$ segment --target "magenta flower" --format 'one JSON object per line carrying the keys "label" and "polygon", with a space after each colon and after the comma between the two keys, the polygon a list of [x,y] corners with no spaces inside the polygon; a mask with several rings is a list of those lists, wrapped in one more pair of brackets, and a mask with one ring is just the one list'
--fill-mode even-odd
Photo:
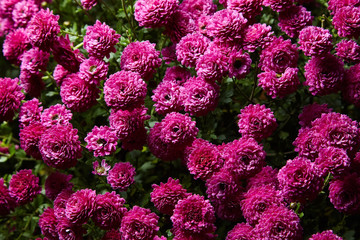
{"label": "magenta flower", "polygon": [[155,44],[151,43],[148,41],[139,42],[138,41],[128,44],[122,53],[120,65],[122,70],[127,71],[135,72],[140,74],[141,78],[147,81],[151,79],[157,68],[161,66],[161,59],[159,56],[160,52],[155,49]]}
{"label": "magenta flower", "polygon": [[346,71],[345,80],[345,84],[343,84],[343,89],[342,94],[344,99],[348,102],[353,104],[357,107],[360,107],[360,97],[359,99],[360,91],[360,83],[359,79],[360,73],[360,64],[356,64]]}
{"label": "magenta flower", "polygon": [[77,129],[73,129],[71,125],[57,125],[53,127],[46,130],[42,135],[39,144],[41,154],[44,161],[48,166],[60,169],[66,169],[75,166],[77,162],[77,159],[81,157],[81,148]]}
{"label": "magenta flower", "polygon": [[267,109],[265,105],[255,104],[257,105],[250,104],[240,111],[241,112],[238,116],[239,120],[238,123],[239,131],[242,135],[242,137],[251,137],[258,141],[260,141],[270,136],[274,132],[277,127],[276,120],[273,113],[269,107]]}
{"label": "magenta flower", "polygon": [[182,10],[176,10],[169,20],[169,21],[166,27],[165,25],[165,30],[164,34],[168,36],[174,44],[178,43],[181,39],[183,37],[187,35],[196,31],[196,24],[190,13]]}
{"label": "magenta flower", "polygon": [[171,112],[175,112],[183,110],[183,105],[182,103],[180,94],[183,89],[179,84],[174,81],[165,81],[163,80],[157,87],[157,88],[153,90],[154,95],[150,98],[156,103],[154,104],[156,112],[162,115],[164,115]]}
{"label": "magenta flower", "polygon": [[59,238],[56,228],[58,221],[55,215],[54,210],[54,209],[49,207],[44,210],[44,212],[40,215],[39,220],[39,226],[41,230],[41,232],[46,238],[51,239],[57,239]]}
{"label": "magenta flower", "polygon": [[175,180],[169,177],[167,182],[165,183],[160,183],[160,185],[153,184],[152,186],[153,190],[150,194],[151,198],[151,202],[153,202],[155,206],[160,212],[164,214],[168,214],[170,217],[172,214],[176,204],[178,203],[178,201],[186,198],[192,194],[188,193],[187,193],[186,189],[184,189],[180,183],[179,179]]}
{"label": "magenta flower", "polygon": [[108,174],[108,172],[111,168],[112,167],[108,164],[107,164],[105,159],[104,158],[101,162],[101,166],[99,166],[99,162],[98,161],[94,161],[93,164],[93,169],[92,173],[95,175],[103,176],[107,176]]}
{"label": "magenta flower", "polygon": [[320,117],[321,117],[322,113],[328,113],[332,111],[332,109],[327,107],[329,106],[326,104],[322,104],[314,103],[312,104],[311,104],[304,106],[302,113],[300,113],[298,117],[299,119],[299,123],[303,128],[306,127],[311,127],[311,122],[316,119]]}
{"label": "magenta flower", "polygon": [[0,216],[4,216],[8,214],[14,209],[16,205],[16,201],[15,200],[10,194],[9,190],[4,184],[4,179],[2,178],[0,178]]}
{"label": "magenta flower", "polygon": [[282,31],[284,31],[289,37],[294,38],[298,37],[300,31],[307,26],[312,25],[312,22],[314,18],[315,17],[311,16],[311,12],[306,10],[306,8],[302,6],[291,6],[291,7],[279,13],[279,24],[278,24]]}
{"label": "magenta flower", "polygon": [[341,37],[352,38],[350,37],[358,38],[360,35],[359,24],[360,26],[360,7],[358,6],[352,6],[352,4],[348,5],[350,6],[345,6],[337,10],[333,18],[332,25],[333,23],[334,28],[338,31],[338,35]]}
{"label": "magenta flower", "polygon": [[259,220],[259,222],[254,229],[253,236],[258,240],[269,240],[267,239],[277,240],[286,239],[299,240],[303,239],[302,236],[302,228],[300,224],[300,219],[294,211],[289,209],[284,206],[274,206],[269,208],[264,212]]}
{"label": "magenta flower", "polygon": [[320,171],[315,164],[308,159],[299,157],[292,160],[288,160],[285,166],[280,169],[277,177],[279,182],[279,188],[281,189],[281,193],[284,198],[290,202],[296,202],[305,203],[308,201],[313,201],[318,195],[322,188],[324,180],[321,175]]}
{"label": "magenta flower", "polygon": [[253,52],[258,48],[264,49],[266,47],[272,42],[275,37],[273,32],[270,30],[272,30],[271,26],[268,26],[265,24],[256,23],[256,24],[251,25],[246,29],[244,39],[244,50],[246,50],[250,52]]}
{"label": "magenta flower", "polygon": [[10,121],[14,117],[15,113],[19,108],[21,104],[21,102],[25,97],[23,93],[21,92],[22,88],[18,85],[18,78],[13,79],[9,78],[0,78],[0,121]]}
{"label": "magenta flower", "polygon": [[72,119],[72,114],[70,110],[67,110],[65,106],[60,104],[56,104],[49,107],[50,108],[45,109],[41,115],[41,122],[45,127],[49,128],[56,125],[65,125],[63,126],[70,124],[70,120]]}
{"label": "magenta flower", "polygon": [[124,207],[125,199],[122,198],[114,192],[107,192],[101,195],[97,195],[95,200],[96,202],[94,212],[92,218],[95,224],[101,228],[106,230],[113,229],[119,229],[121,222],[121,220],[127,211],[126,207]]}
{"label": "magenta flower", "polygon": [[18,205],[24,205],[34,200],[35,197],[41,192],[41,188],[39,185],[39,178],[32,174],[32,171],[29,169],[23,169],[25,170],[20,170],[20,171],[13,175],[9,183],[9,186],[10,196],[13,197]]}
{"label": "magenta flower", "polygon": [[60,94],[62,101],[66,107],[74,111],[79,112],[83,112],[89,109],[93,106],[97,104],[97,100],[96,100],[99,96],[100,90],[95,86],[86,81],[81,77],[79,73],[72,73],[74,74],[67,75],[65,79],[63,80],[60,91]]}
{"label": "magenta flower", "polygon": [[34,121],[36,122],[31,123],[27,126],[25,128],[21,129],[19,134],[20,140],[20,145],[23,150],[29,155],[35,158],[36,159],[42,159],[42,157],[39,148],[39,142],[43,133],[45,132],[46,128],[39,122]]}
{"label": "magenta flower", "polygon": [[226,237],[226,240],[230,240],[247,239],[252,239],[253,233],[252,234],[253,229],[254,228],[250,225],[246,223],[237,223],[239,224],[235,225],[233,229],[229,231]]}
{"label": "magenta flower", "polygon": [[161,27],[167,25],[169,20],[179,5],[179,1],[177,0],[137,0],[135,6],[135,11],[134,15],[135,19],[139,22],[139,26],[143,26],[147,28],[154,28]]}
{"label": "magenta flower", "polygon": [[81,4],[84,9],[88,11],[92,9],[93,7],[97,5],[97,0],[81,0]]}
{"label": "magenta flower", "polygon": [[159,217],[154,213],[152,213],[150,209],[142,208],[135,205],[131,210],[126,213],[122,219],[121,224],[120,230],[123,240],[149,239],[153,239],[157,233],[159,227],[157,226]]}
{"label": "magenta flower", "polygon": [[242,14],[247,19],[252,22],[254,21],[256,16],[260,14],[262,10],[262,1],[260,0],[227,0],[227,9],[235,10],[236,11]]}
{"label": "magenta flower", "polygon": [[70,189],[64,189],[63,191],[59,193],[54,201],[54,212],[57,219],[65,218],[66,220],[65,211],[67,201],[71,196],[74,192]]}
{"label": "magenta flower", "polygon": [[359,63],[360,61],[360,46],[353,40],[343,40],[336,44],[336,55],[340,57],[343,60],[347,62],[352,62]]}
{"label": "magenta flower", "polygon": [[185,111],[190,113],[190,115],[200,116],[204,116],[211,111],[215,110],[217,106],[220,93],[220,89],[217,84],[213,82],[209,82],[200,77],[192,77],[185,82],[182,89],[181,94],[181,98],[183,106]]}
{"label": "magenta flower", "polygon": [[303,51],[306,56],[320,56],[325,54],[329,52],[332,48],[332,35],[331,35],[329,30],[314,26],[310,26],[301,30],[299,37],[299,42],[298,42],[300,46],[299,49]]}
{"label": "magenta flower", "polygon": [[90,133],[88,133],[84,140],[88,143],[87,144],[86,148],[91,151],[93,151],[94,157],[109,155],[116,151],[116,148],[118,139],[116,135],[116,132],[112,131],[108,126],[101,126],[99,127],[95,126]]}
{"label": "magenta flower", "polygon": [[269,185],[276,189],[278,189],[278,181],[277,179],[278,169],[274,169],[270,166],[264,166],[261,171],[254,176],[250,178],[247,179],[247,189],[249,189],[253,187],[258,187],[266,185]]}
{"label": "magenta flower", "polygon": [[205,200],[203,196],[193,194],[182,200],[179,200],[175,207],[171,220],[173,223],[173,227],[172,232],[176,235],[184,235],[199,234],[210,233],[214,232],[216,228],[214,224],[215,220],[215,214],[213,206],[210,204],[209,200]]}
{"label": "magenta flower", "polygon": [[106,104],[110,107],[123,110],[128,109],[139,107],[144,104],[144,100],[147,92],[146,84],[139,74],[135,72],[126,71],[122,70],[111,75],[104,85],[104,97]]}
{"label": "magenta flower", "polygon": [[36,98],[31,99],[33,100],[29,100],[25,102],[24,102],[20,108],[19,119],[20,124],[20,128],[23,128],[29,125],[30,123],[35,122],[40,122],[41,113],[43,109],[44,108],[40,105],[43,104]]}
{"label": "magenta flower", "polygon": [[95,204],[96,194],[95,190],[87,189],[82,189],[72,194],[70,198],[66,201],[65,215],[69,221],[75,224],[81,224],[86,223],[89,218],[92,217],[93,213],[95,209]]}
{"label": "magenta flower", "polygon": [[338,236],[339,235],[334,234],[332,230],[327,230],[325,231],[324,231],[320,233],[313,234],[309,239],[310,240],[325,240],[329,239],[334,240],[342,240],[344,239]]}
{"label": "magenta flower", "polygon": [[270,7],[273,10],[278,12],[287,11],[287,9],[293,5],[294,1],[295,0],[263,0],[263,5],[266,6]]}
{"label": "magenta flower", "polygon": [[108,71],[109,63],[107,63],[100,59],[98,59],[94,57],[89,57],[91,58],[87,59],[80,64],[79,75],[80,77],[90,84],[99,85],[101,80],[105,80]]}
{"label": "magenta flower", "polygon": [[128,162],[120,162],[115,164],[113,168],[109,171],[107,178],[107,182],[110,184],[113,189],[119,189],[119,191],[126,191],[131,184],[134,183],[134,179],[136,172],[135,173],[135,168]]}
{"label": "magenta flower", "polygon": [[177,59],[183,66],[188,67],[195,67],[196,65],[196,60],[205,53],[206,50],[211,40],[201,34],[194,32],[196,33],[189,34],[182,38],[178,44],[176,46],[176,53]]}
{"label": "magenta flower", "polygon": [[209,16],[216,12],[217,8],[216,4],[214,4],[212,0],[183,0],[178,8],[185,12],[186,12],[191,14],[192,18],[196,21],[202,16],[208,15]]}
{"label": "magenta flower", "polygon": [[3,44],[3,50],[2,48],[3,55],[7,60],[14,64],[19,66],[21,63],[21,58],[24,52],[25,52],[30,48],[30,44],[28,40],[28,36],[26,30],[22,28],[19,28],[9,33],[6,37]]}
{"label": "magenta flower", "polygon": [[51,47],[60,31],[60,27],[58,23],[59,17],[58,15],[54,15],[53,12],[48,9],[42,9],[34,15],[31,20],[28,24],[27,29],[30,43],[34,46],[41,48],[39,49],[49,50]]}
{"label": "magenta flower", "polygon": [[92,26],[87,27],[86,35],[84,37],[84,47],[88,52],[90,57],[92,56],[101,59],[105,57],[109,58],[111,52],[115,53],[116,51],[115,45],[119,42],[120,35],[115,33],[117,32],[104,23],[101,23],[98,19],[95,24]]}

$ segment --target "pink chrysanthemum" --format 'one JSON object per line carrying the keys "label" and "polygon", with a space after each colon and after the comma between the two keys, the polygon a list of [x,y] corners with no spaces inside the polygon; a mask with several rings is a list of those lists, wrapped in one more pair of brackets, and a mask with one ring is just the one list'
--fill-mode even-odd
{"label": "pink chrysanthemum", "polygon": [[263,0],[263,5],[269,7],[273,10],[279,12],[285,11],[294,4],[294,0]]}
{"label": "pink chrysanthemum", "polygon": [[228,59],[220,50],[213,48],[212,50],[208,50],[197,60],[196,65],[196,71],[198,76],[203,78],[208,81],[213,82],[217,81],[221,82],[222,78],[226,75],[228,68]]}
{"label": "pink chrysanthemum", "polygon": [[274,206],[267,209],[259,220],[259,222],[254,229],[254,235],[255,239],[260,240],[266,240],[270,239],[275,240],[289,239],[296,240],[302,240],[302,228],[300,224],[300,219],[294,211],[289,209],[284,206]]}
{"label": "pink chrysanthemum", "polygon": [[66,201],[65,215],[69,221],[75,224],[82,224],[87,222],[90,217],[92,217],[93,213],[95,209],[95,204],[96,194],[95,190],[87,189],[82,189],[72,194],[70,198]]}
{"label": "pink chrysanthemum", "polygon": [[84,60],[84,57],[81,52],[77,49],[73,50],[73,44],[70,42],[68,34],[65,37],[61,36],[59,36],[56,38],[51,50],[52,50],[53,55],[56,62],[63,66],[64,68],[73,73],[78,72],[80,63]]}
{"label": "pink chrysanthemum", "polygon": [[337,176],[340,175],[346,171],[350,166],[350,159],[345,150],[340,148],[332,147],[326,147],[328,148],[324,148],[320,149],[318,158],[315,161],[315,163],[321,171],[323,176],[326,176],[329,172],[333,174],[333,176]]}
{"label": "pink chrysanthemum", "polygon": [[60,27],[58,23],[59,17],[58,15],[54,15],[53,12],[48,9],[42,9],[33,16],[28,24],[27,29],[30,43],[34,46],[41,48],[39,49],[49,50],[56,38],[60,31]]}
{"label": "pink chrysanthemum", "polygon": [[220,169],[219,171],[213,174],[210,178],[206,180],[206,193],[211,202],[216,206],[221,205],[223,202],[235,198],[233,197],[241,195],[241,198],[244,190],[242,187],[240,182],[234,177],[232,173],[224,169]]}
{"label": "pink chrysanthemum", "polygon": [[190,113],[190,115],[201,116],[205,115],[211,111],[215,110],[216,106],[217,106],[220,93],[220,87],[215,83],[206,81],[200,77],[194,77],[187,80],[183,87],[181,94],[181,98],[183,106],[185,111]]}
{"label": "pink chrysanthemum", "polygon": [[12,12],[12,19],[14,22],[14,26],[18,28],[21,27],[26,27],[28,23],[31,19],[39,10],[38,5],[36,5],[34,1],[30,0],[22,0],[24,1],[20,1],[14,5],[14,8]]}
{"label": "pink chrysanthemum", "polygon": [[172,215],[176,204],[178,203],[178,201],[186,198],[192,194],[188,193],[187,193],[186,189],[184,189],[180,183],[179,179],[175,180],[169,177],[167,182],[165,183],[160,183],[160,185],[153,184],[152,186],[153,190],[150,194],[151,200],[159,211],[164,214]]}
{"label": "pink chrysanthemum", "polygon": [[45,132],[46,128],[39,122],[33,122],[26,126],[25,128],[21,129],[19,134],[20,140],[20,145],[23,150],[29,155],[35,158],[36,159],[42,159],[41,154],[39,148],[39,142],[43,133]]}
{"label": "pink chrysanthemum", "polygon": [[257,23],[250,26],[245,30],[244,43],[244,50],[246,50],[250,52],[253,52],[258,48],[264,49],[266,47],[272,42],[275,37],[271,27],[264,24]]}
{"label": "pink chrysanthemum", "polygon": [[164,115],[171,112],[177,112],[183,110],[183,103],[180,94],[183,89],[183,87],[182,87],[174,81],[163,81],[158,85],[156,89],[153,90],[154,95],[151,97],[154,102],[155,109],[158,114]]}
{"label": "pink chrysanthemum", "polygon": [[39,218],[39,222],[38,223],[41,230],[41,232],[46,238],[51,239],[57,239],[59,238],[58,234],[56,230],[56,226],[58,222],[58,221],[55,215],[54,210],[54,209],[49,207],[44,210],[44,211],[40,216]]}
{"label": "pink chrysanthemum", "polygon": [[83,112],[89,109],[93,106],[97,104],[97,100],[96,100],[99,96],[100,90],[96,86],[91,84],[87,82],[82,78],[80,77],[79,73],[72,73],[74,74],[67,75],[63,82],[61,86],[60,93],[61,99],[65,106],[71,110],[78,112]]}
{"label": "pink chrysanthemum", "polygon": [[183,149],[194,140],[199,130],[196,126],[196,122],[192,120],[189,116],[181,114],[176,112],[173,112],[166,115],[165,117],[161,122],[161,132],[160,137],[163,142],[170,144],[174,146],[179,149]]}
{"label": "pink chrysanthemum", "polygon": [[14,8],[15,4],[19,2],[21,0],[5,0],[0,2],[0,7],[1,17],[7,18],[11,18],[11,15]]}
{"label": "pink chrysanthemum", "polygon": [[333,16],[336,12],[338,10],[344,7],[349,6],[356,6],[356,7],[360,6],[360,2],[357,0],[329,0],[328,3],[328,9]]}
{"label": "pink chrysanthemum", "polygon": [[28,203],[34,200],[35,197],[41,192],[41,188],[39,185],[39,178],[32,174],[32,170],[28,169],[24,169],[26,170],[21,170],[12,176],[11,181],[10,179],[9,186],[10,196],[13,197],[18,205],[23,205]]}
{"label": "pink chrysanthemum", "polygon": [[253,138],[240,138],[239,140],[235,140],[227,145],[221,152],[221,153],[225,160],[224,168],[233,173],[237,178],[241,179],[245,179],[254,175],[259,172],[265,163],[265,158],[266,154],[262,146],[257,143]]}
{"label": "pink chrysanthemum", "polygon": [[144,121],[150,118],[150,116],[146,114],[147,112],[147,108],[143,107],[139,107],[141,108],[135,108],[131,110],[117,110],[112,109],[109,118],[110,125],[111,129],[115,131],[117,135],[118,138],[123,141],[127,139],[131,139],[132,137],[139,129],[144,128]]}
{"label": "pink chrysanthemum", "polygon": [[271,186],[276,189],[278,188],[278,181],[277,179],[278,169],[274,169],[270,166],[264,166],[261,171],[254,176],[250,178],[247,179],[247,183],[246,188],[249,189],[253,188],[254,187],[258,187],[262,186],[267,185]]}
{"label": "pink chrysanthemum", "polygon": [[25,52],[29,49],[30,45],[28,40],[28,36],[26,30],[22,28],[19,28],[9,33],[6,37],[3,44],[3,50],[2,48],[3,55],[7,60],[14,64],[19,66],[21,63],[21,58],[24,52]]}
{"label": "pink chrysanthemum", "polygon": [[81,150],[80,141],[78,140],[77,129],[73,129],[71,125],[56,125],[51,128],[47,129],[44,134],[42,134],[39,144],[41,154],[44,161],[47,165],[55,168],[62,169],[66,169],[75,166],[77,162],[77,159],[81,157]]}
{"label": "pink chrysanthemum", "polygon": [[338,236],[339,235],[334,234],[332,230],[327,230],[325,231],[324,231],[320,233],[313,234],[309,239],[310,240],[329,240],[327,239],[336,240],[342,240],[344,239]]}
{"label": "pink chrysanthemum", "polygon": [[356,214],[360,212],[360,176],[356,173],[351,173],[340,178],[334,179],[330,181],[329,188],[329,197],[330,201],[338,211],[348,214]]}
{"label": "pink chrysanthemum", "polygon": [[277,73],[282,73],[288,68],[297,68],[298,55],[297,46],[291,43],[290,39],[285,40],[281,37],[275,38],[271,44],[261,52],[259,65],[262,71],[274,71]]}
{"label": "pink chrysanthemum", "polygon": [[147,140],[148,145],[149,149],[153,155],[165,161],[173,161],[182,156],[182,149],[180,150],[174,147],[174,145],[170,143],[166,143],[162,140],[161,135],[162,128],[163,128],[161,123],[155,123],[155,125],[150,130]]}
{"label": "pink chrysanthemum", "polygon": [[326,146],[332,146],[345,149],[350,155],[348,156],[352,156],[356,150],[359,143],[359,132],[358,123],[347,116],[348,115],[337,113],[323,113],[320,118],[315,119],[312,123],[312,127],[317,133],[321,133]]}
{"label": "pink chrysanthemum", "polygon": [[299,123],[303,128],[306,127],[311,127],[311,122],[317,118],[321,117],[322,113],[328,113],[332,111],[332,109],[327,107],[329,106],[326,104],[322,104],[314,103],[312,104],[311,104],[304,106],[303,111],[299,114],[298,119],[299,117]]}
{"label": "pink chrysanthemum", "polygon": [[93,7],[97,5],[97,0],[81,0],[81,4],[84,9],[88,11],[92,9]]}
{"label": "pink chrysanthemum", "polygon": [[92,131],[88,133],[84,140],[88,143],[87,144],[86,148],[91,151],[93,151],[94,157],[109,155],[116,151],[117,141],[118,139],[116,135],[116,132],[112,130],[107,126],[95,126],[92,130]]}
{"label": "pink chrysanthemum", "polygon": [[110,75],[109,79],[105,81],[104,88],[104,97],[105,101],[108,106],[113,108],[128,109],[139,107],[144,104],[144,100],[147,92],[146,84],[138,73],[134,72],[126,71],[123,70],[111,75]]}
{"label": "pink chrysanthemum", "polygon": [[66,203],[67,201],[71,196],[74,192],[70,189],[66,189],[59,193],[54,201],[54,212],[57,219],[66,218],[65,213]]}
{"label": "pink chrysanthemum", "polygon": [[306,64],[304,68],[306,73],[304,73],[306,80],[303,85],[309,86],[309,90],[312,95],[318,95],[322,96],[336,92],[340,89],[344,76],[344,65],[342,61],[331,54],[327,54],[322,57],[313,56]]}
{"label": "pink chrysanthemum", "polygon": [[315,199],[321,190],[323,185],[323,179],[317,166],[308,159],[299,157],[292,160],[288,160],[285,166],[280,169],[278,175],[279,186],[283,197],[290,202],[297,202],[304,203],[307,201],[311,201]]}
{"label": "pink chrysanthemum", "polygon": [[122,70],[135,72],[139,73],[142,78],[146,81],[150,80],[155,72],[157,68],[161,66],[161,59],[159,56],[160,52],[155,49],[155,44],[151,43],[148,41],[139,42],[137,41],[131,43],[127,45],[122,53],[120,65]]}
{"label": "pink chrysanthemum", "polygon": [[208,35],[207,26],[209,25],[210,21],[211,15],[201,15],[197,20],[197,26],[196,24],[197,29],[196,31],[207,37],[211,37]]}
{"label": "pink chrysanthemum", "polygon": [[21,60],[22,62],[20,67],[21,71],[27,71],[33,74],[37,74],[41,69],[42,71],[46,70],[48,63],[50,55],[48,52],[40,50],[39,48],[35,47],[23,53]]}
{"label": "pink chrysanthemum", "polygon": [[95,200],[96,202],[92,219],[96,225],[103,229],[107,230],[114,229],[119,229],[121,222],[121,220],[127,210],[124,206],[126,200],[124,199],[114,192],[107,192],[101,195],[97,195]]}
{"label": "pink chrysanthemum", "polygon": [[153,239],[157,233],[159,227],[157,226],[159,217],[154,213],[152,213],[150,209],[142,208],[135,205],[131,210],[126,213],[122,219],[121,224],[120,230],[123,240],[149,239]]}
{"label": "pink chrysanthemum", "polygon": [[109,230],[111,231],[107,231],[103,237],[102,236],[101,240],[117,240],[121,239],[121,234],[119,230]]}
{"label": "pink chrysanthemum", "polygon": [[338,31],[338,35],[341,37],[345,37],[350,38],[352,37],[357,38],[360,36],[360,7],[353,6],[349,5],[351,6],[346,6],[341,8],[337,10],[333,18],[332,25],[333,23],[334,28]]}
{"label": "pink chrysanthemum", "polygon": [[244,18],[242,14],[234,10],[226,9],[218,11],[210,18],[210,21],[207,27],[207,33],[211,36],[222,42],[236,42],[240,41],[243,37],[243,33],[246,27],[248,20]]}
{"label": "pink chrysanthemum", "polygon": [[228,70],[229,72],[229,76],[230,78],[234,77],[238,79],[244,78],[250,71],[252,61],[248,53],[247,53],[240,51],[235,51],[230,54],[229,60],[230,58],[230,65]]}
{"label": "pink chrysanthemum", "polygon": [[360,63],[353,66],[349,69],[346,71],[345,80],[345,84],[343,84],[342,94],[344,99],[348,102],[353,104],[357,107],[360,107]]}
{"label": "pink chrysanthemum", "polygon": [[179,7],[181,10],[191,14],[191,15],[194,20],[198,20],[201,16],[206,15],[212,15],[217,10],[217,6],[214,4],[212,0],[183,0]]}
{"label": "pink chrysanthemum", "polygon": [[103,60],[92,57],[91,57],[80,64],[79,75],[79,76],[87,82],[91,84],[99,85],[101,80],[105,80],[108,71],[109,63],[104,62]]}
{"label": "pink chrysanthemum", "polygon": [[171,220],[173,223],[173,227],[172,232],[176,235],[181,235],[202,234],[215,232],[216,228],[214,224],[215,220],[215,216],[214,209],[210,203],[209,200],[205,200],[203,196],[193,194],[182,200],[179,200],[175,207]]}
{"label": "pink chrysanthemum", "polygon": [[135,11],[134,15],[135,19],[139,22],[139,26],[143,26],[149,28],[155,28],[164,26],[168,24],[169,20],[179,6],[179,0],[138,0],[135,4]]}
{"label": "pink chrysanthemum", "polygon": [[266,93],[273,98],[273,99],[277,97],[282,98],[296,91],[300,83],[298,75],[298,68],[286,68],[284,72],[280,74],[276,73],[275,71],[271,71],[265,72],[258,74],[258,85],[263,88]]}
{"label": "pink chrysanthemum", "polygon": [[110,165],[106,163],[106,159],[104,159],[101,161],[101,165],[100,166],[98,161],[94,161],[93,164],[93,169],[92,173],[96,175],[102,176],[106,176],[108,175],[108,171],[112,168],[111,167]]}
{"label": "pink chrysanthemum", "polygon": [[197,147],[193,148],[191,152],[188,157],[187,165],[189,172],[194,175],[195,180],[199,178],[205,181],[211,177],[214,173],[220,170],[224,163],[216,146],[210,143],[205,143]]}
{"label": "pink chrysanthemum", "polygon": [[236,11],[242,14],[243,14],[244,17],[250,21],[253,22],[256,16],[260,14],[262,9],[262,0],[227,0],[227,9],[235,10]]}
{"label": "pink chrysanthemum", "polygon": [[306,8],[302,6],[296,6],[294,5],[289,8],[285,11],[280,12],[279,15],[279,24],[278,24],[281,30],[285,32],[286,34],[292,38],[294,38],[298,37],[300,31],[305,27],[311,25],[314,18],[314,17],[311,16],[311,12],[306,10]]}
{"label": "pink chrysanthemum", "polygon": [[42,103],[36,98],[31,99],[33,100],[29,100],[25,102],[24,102],[20,108],[19,119],[20,124],[20,128],[23,128],[29,125],[30,123],[35,122],[40,122],[40,118],[43,108],[41,105]]}
{"label": "pink chrysanthemum", "polygon": [[115,33],[117,32],[104,23],[101,23],[98,19],[95,24],[92,26],[87,27],[86,35],[84,37],[84,49],[86,49],[90,57],[92,56],[101,59],[105,57],[109,58],[111,52],[115,53],[116,51],[115,45],[119,42],[120,35]]}
{"label": "pink chrysanthemum", "polygon": [[210,40],[206,37],[199,33],[195,32],[196,33],[189,34],[182,38],[178,44],[176,46],[176,53],[177,59],[183,66],[188,67],[195,67],[196,65],[196,61],[199,57],[203,55],[207,48],[210,42]]}
{"label": "pink chrysanthemum", "polygon": [[73,184],[69,182],[72,178],[72,176],[70,173],[69,175],[63,174],[59,172],[53,172],[52,174],[48,176],[45,182],[45,194],[49,199],[54,200],[55,200],[58,195],[64,190],[72,190]]}
{"label": "pink chrysanthemum", "polygon": [[107,178],[108,183],[110,184],[113,189],[117,189],[120,191],[126,191],[131,184],[134,183],[134,179],[136,172],[135,173],[135,168],[128,162],[120,162],[115,164],[113,168],[109,171]]}
{"label": "pink chrysanthemum", "polygon": [[253,226],[257,224],[262,215],[264,211],[273,206],[279,206],[284,205],[282,197],[279,192],[272,187],[273,186],[265,185],[263,186],[255,187],[251,188],[248,192],[244,194],[244,198],[241,202],[241,207],[243,215],[247,222]]}
{"label": "pink chrysanthemum", "polygon": [[83,239],[83,235],[86,234],[87,231],[79,224],[75,224],[65,217],[62,217],[57,219],[57,223],[56,228],[60,240],[69,240],[67,239],[75,240],[79,240]]}
{"label": "pink chrysanthemum", "polygon": [[227,233],[226,240],[231,240],[246,239],[251,240],[253,235],[252,233],[253,229],[253,227],[246,223],[238,223],[238,224],[234,226],[234,228]]}
{"label": "pink chrysanthemum", "polygon": [[181,39],[183,37],[187,35],[196,31],[196,24],[194,19],[192,18],[191,13],[181,10],[177,10],[172,16],[169,20],[168,24],[165,27],[165,35],[169,36],[174,45],[175,44],[178,43]]}
{"label": "pink chrysanthemum", "polygon": [[22,88],[18,85],[18,78],[13,79],[4,77],[6,78],[0,78],[0,121],[11,121],[15,113],[20,106],[21,105],[21,101],[25,98],[24,94],[21,92]]}
{"label": "pink chrysanthemum", "polygon": [[352,62],[359,63],[360,61],[360,46],[353,40],[343,40],[336,44],[336,55],[340,57],[343,60],[347,62]]}
{"label": "pink chrysanthemum", "polygon": [[260,141],[270,136],[274,132],[277,127],[276,120],[273,113],[270,108],[266,108],[266,105],[255,104],[257,105],[250,104],[240,111],[241,113],[238,115],[239,121],[238,120],[239,133],[241,133],[243,137],[251,137],[258,141]]}
{"label": "pink chrysanthemum", "polygon": [[71,74],[71,72],[65,69],[62,65],[58,64],[55,68],[53,74],[54,79],[57,85],[57,86],[61,86],[61,85],[63,81],[67,76],[67,75]]}
{"label": "pink chrysanthemum", "polygon": [[45,109],[41,115],[41,122],[45,127],[49,128],[55,125],[67,125],[69,124],[71,119],[72,119],[72,114],[70,110],[67,110],[65,106],[60,104],[56,104],[49,107],[50,108]]}
{"label": "pink chrysanthemum", "polygon": [[0,216],[4,216],[8,214],[14,209],[16,205],[15,200],[10,194],[9,190],[4,184],[4,179],[2,178],[0,178]]}
{"label": "pink chrysanthemum", "polygon": [[185,68],[183,68],[179,66],[175,66],[167,68],[165,74],[163,78],[163,82],[171,81],[176,83],[181,86],[191,77],[191,73]]}
{"label": "pink chrysanthemum", "polygon": [[301,30],[299,37],[299,48],[303,51],[306,56],[320,56],[325,54],[329,52],[332,48],[332,35],[331,35],[329,30],[314,26],[310,26]]}

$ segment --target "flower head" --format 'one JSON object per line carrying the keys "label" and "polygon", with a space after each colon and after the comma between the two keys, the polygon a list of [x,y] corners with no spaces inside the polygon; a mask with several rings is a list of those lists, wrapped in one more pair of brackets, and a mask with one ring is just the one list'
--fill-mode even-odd
{"label": "flower head", "polygon": [[87,189],[82,189],[72,194],[66,203],[65,214],[68,220],[74,224],[82,224],[86,222],[93,214],[94,209],[95,211],[95,204],[96,194],[95,190]]}
{"label": "flower head", "polygon": [[72,179],[72,175],[68,174],[70,175],[63,174],[59,172],[54,172],[48,176],[45,182],[45,194],[49,199],[54,200],[55,200],[58,195],[64,190],[72,190],[73,184],[73,183],[68,182]]}
{"label": "flower head", "polygon": [[21,170],[12,176],[9,185],[10,196],[13,197],[18,205],[23,205],[28,203],[34,200],[35,197],[41,192],[41,188],[39,185],[39,178],[32,174],[32,171],[29,169],[23,169],[25,170]]}
{"label": "flower head", "polygon": [[92,173],[96,175],[104,176],[108,175],[108,172],[111,168],[112,167],[108,164],[107,164],[105,159],[104,158],[101,162],[101,166],[99,166],[99,162],[98,161],[94,161],[93,164],[93,169]]}
{"label": "flower head", "polygon": [[21,102],[25,97],[23,93],[21,92],[22,88],[18,85],[18,78],[13,79],[9,78],[0,78],[0,121],[8,121],[12,120],[16,110],[20,107],[21,103]]}
{"label": "flower head", "polygon": [[90,133],[88,133],[84,140],[88,143],[87,144],[86,148],[91,151],[93,151],[93,153],[95,157],[108,155],[116,151],[117,139],[116,132],[111,130],[108,126],[101,126],[99,127],[95,126]]}
{"label": "flower head", "polygon": [[120,162],[115,164],[113,168],[109,171],[107,178],[108,183],[110,184],[113,189],[119,189],[119,191],[126,191],[128,188],[134,181],[135,173],[136,175],[135,168],[128,162]]}

